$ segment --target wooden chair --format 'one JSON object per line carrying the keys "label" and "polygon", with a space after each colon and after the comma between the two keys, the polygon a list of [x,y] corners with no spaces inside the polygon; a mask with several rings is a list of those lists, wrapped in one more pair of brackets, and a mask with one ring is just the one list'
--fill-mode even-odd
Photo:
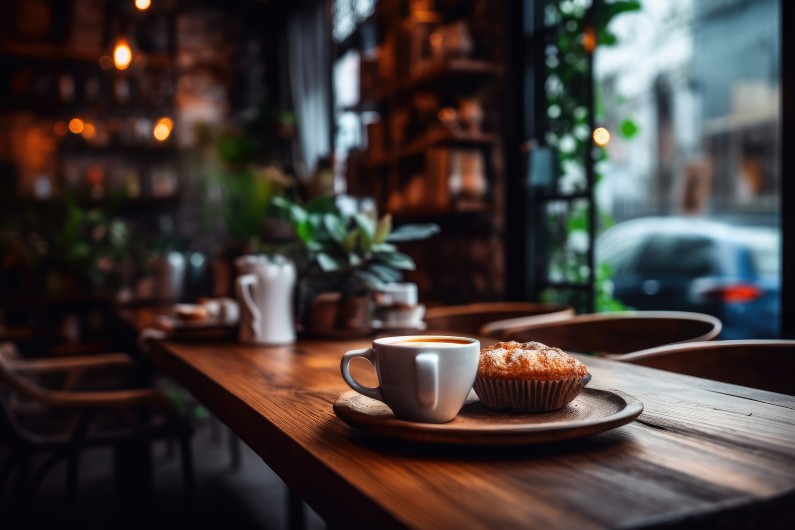
{"label": "wooden chair", "polygon": [[492,302],[436,307],[429,308],[425,317],[425,321],[430,329],[447,330],[453,332],[498,338],[503,329],[522,326],[527,323],[538,322],[548,322],[568,318],[574,314],[574,309],[566,305],[529,302]]}
{"label": "wooden chair", "polygon": [[644,311],[632,311],[630,312],[602,313],[578,315],[568,319],[551,322],[530,324],[520,327],[504,330],[502,336],[503,340],[536,341],[565,350],[583,353],[595,353],[605,356],[614,356],[662,345],[681,342],[710,340],[719,334],[722,328],[720,320],[710,315],[686,312]]}
{"label": "wooden chair", "polygon": [[693,342],[663,346],[635,352],[621,356],[617,360],[734,384],[777,392],[795,396],[795,340],[728,340],[723,341]]}
{"label": "wooden chair", "polygon": [[[0,432],[9,444],[5,461],[0,468],[0,494],[16,467],[15,495],[19,504],[30,501],[47,473],[63,460],[67,460],[67,495],[72,498],[76,491],[80,451],[91,447],[110,446],[116,450],[117,475],[121,466],[125,466],[123,451],[157,439],[179,439],[181,450],[183,476],[187,499],[193,498],[193,470],[190,443],[192,428],[176,414],[170,400],[152,388],[99,391],[75,391],[89,376],[102,372],[131,370],[134,362],[125,354],[111,354],[76,357],[21,360],[7,346],[0,349]],[[63,382],[59,390],[43,387],[38,380],[59,375]],[[47,457],[33,470],[36,455]],[[137,470],[148,475],[148,470]]]}

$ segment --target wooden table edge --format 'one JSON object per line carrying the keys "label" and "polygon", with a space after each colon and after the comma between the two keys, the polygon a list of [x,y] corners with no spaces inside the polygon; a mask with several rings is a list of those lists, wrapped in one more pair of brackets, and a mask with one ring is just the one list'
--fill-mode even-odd
{"label": "wooden table edge", "polygon": [[[155,364],[170,373],[170,369],[178,368],[183,375],[178,382],[239,437],[292,489],[319,514],[330,527],[355,528],[407,528],[392,513],[381,507],[375,498],[368,496],[348,483],[346,479],[334,472],[308,451],[291,442],[288,436],[270,422],[265,420],[254,410],[213,380],[189,366],[177,355],[172,354],[168,349],[168,342],[157,341],[152,344],[152,357]],[[294,473],[290,464],[297,456],[312,466],[312,472]],[[335,493],[334,497],[323,495],[317,485],[319,480],[334,482]],[[257,430],[266,429],[275,442],[268,444]],[[344,498],[349,507],[341,507],[338,498]]]}

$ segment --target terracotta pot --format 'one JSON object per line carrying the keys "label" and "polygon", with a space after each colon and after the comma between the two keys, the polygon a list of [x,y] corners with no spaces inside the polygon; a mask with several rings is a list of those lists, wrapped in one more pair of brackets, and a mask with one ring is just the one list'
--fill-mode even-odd
{"label": "terracotta pot", "polygon": [[310,333],[320,334],[328,332],[335,329],[337,318],[337,308],[341,298],[341,293],[323,293],[315,298],[308,306],[306,312],[304,319],[305,328]]}
{"label": "terracotta pot", "polygon": [[304,324],[307,332],[318,335],[331,334],[337,334],[341,332],[356,332],[364,334],[371,332],[370,298],[369,294],[353,297],[345,297],[340,293],[324,293],[318,296],[309,304],[304,317]]}
{"label": "terracotta pot", "polygon": [[226,256],[219,256],[214,259],[212,267],[213,281],[213,296],[218,297],[231,297],[234,292],[234,281],[235,277],[234,270],[234,259]]}
{"label": "terracotta pot", "polygon": [[371,328],[370,299],[369,294],[352,297],[342,297],[338,304],[338,309],[336,325],[337,329],[356,331],[369,332]]}

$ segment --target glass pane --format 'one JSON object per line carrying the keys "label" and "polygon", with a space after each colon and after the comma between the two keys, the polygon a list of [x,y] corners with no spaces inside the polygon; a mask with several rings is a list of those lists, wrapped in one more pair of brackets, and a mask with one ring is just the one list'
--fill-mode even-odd
{"label": "glass pane", "polygon": [[[550,301],[568,301],[580,312],[591,312],[594,307],[592,301],[602,301],[599,285],[594,289],[595,299],[591,296],[592,274],[589,258],[592,245],[589,226],[590,204],[590,186],[588,177],[592,159],[599,154],[591,149],[591,119],[593,112],[589,105],[592,90],[591,53],[593,49],[594,33],[588,24],[591,2],[582,0],[553,0],[545,3],[543,17],[544,29],[537,28],[528,49],[530,55],[539,45],[543,50],[543,64],[530,67],[534,74],[539,66],[544,76],[543,89],[544,108],[540,116],[529,116],[533,123],[531,130],[544,132],[534,142],[529,159],[529,178],[538,202],[536,207],[543,211],[543,234],[536,238],[535,253],[545,269],[536,272],[550,285],[541,298]],[[534,2],[528,2],[525,7],[531,11],[539,6]],[[534,20],[538,21],[539,13],[533,12]],[[532,85],[534,75],[526,79]]]}
{"label": "glass pane", "polygon": [[679,0],[667,2],[642,2],[640,10],[614,16],[605,33],[615,37],[615,45],[604,39],[597,49],[594,65],[596,120],[612,134],[598,172],[602,177],[597,193],[601,210],[609,215],[616,224],[597,241],[597,260],[611,266],[616,297],[636,309],[679,309],[712,313],[724,321],[723,339],[776,337],[778,333],[780,268],[780,229],[778,225],[780,182],[780,29],[779,0]]}
{"label": "glass pane", "polygon": [[555,174],[555,192],[565,194],[585,191],[587,187],[586,168],[591,132],[588,124],[590,117],[588,106],[589,91],[591,80],[589,34],[586,21],[591,2],[563,0],[555,0],[546,5],[545,22],[554,27],[549,32],[544,48],[546,79],[544,84],[547,130],[544,137],[545,144],[554,150],[558,162]]}
{"label": "glass pane", "polygon": [[334,100],[334,117],[335,121],[334,152],[336,190],[340,192],[345,191],[344,186],[345,164],[350,150],[362,146],[362,124],[360,118],[360,114],[349,110],[359,101],[360,93],[359,78],[359,54],[354,51],[349,51],[334,62],[332,76]]}
{"label": "glass pane", "polygon": [[587,285],[589,277],[589,269],[587,263],[587,253],[589,244],[588,227],[588,202],[584,200],[566,201],[550,201],[546,206],[546,225],[549,248],[546,249],[550,259],[547,279],[551,282],[569,282]]}

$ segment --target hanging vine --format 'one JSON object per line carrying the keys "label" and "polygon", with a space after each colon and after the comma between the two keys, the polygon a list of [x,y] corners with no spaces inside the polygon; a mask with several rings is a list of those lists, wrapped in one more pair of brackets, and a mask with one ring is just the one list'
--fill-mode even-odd
{"label": "hanging vine", "polygon": [[[607,157],[604,147],[594,146],[592,151],[590,113],[594,112],[594,122],[599,123],[605,119],[598,86],[594,86],[593,109],[588,108],[589,83],[593,83],[590,56],[598,46],[609,46],[617,43],[618,39],[607,27],[618,14],[640,10],[640,2],[632,0],[617,0],[612,2],[579,0],[551,0],[545,9],[545,24],[557,29],[552,42],[544,49],[547,74],[545,86],[548,124],[545,142],[558,153],[556,193],[571,194],[587,191],[586,164],[594,164],[594,186],[598,185],[602,177],[602,166]],[[582,284],[589,280],[590,270],[588,265],[589,225],[589,202],[584,199],[568,202],[552,202],[547,212],[547,226],[551,247],[548,276],[553,281]],[[612,271],[608,264],[597,263],[594,278],[595,311],[612,311],[624,309],[624,305],[612,296]],[[546,300],[572,304],[576,307],[583,307],[583,300],[576,299],[576,294],[548,288],[541,296]],[[606,229],[614,222],[608,213],[597,209],[597,229]]]}

